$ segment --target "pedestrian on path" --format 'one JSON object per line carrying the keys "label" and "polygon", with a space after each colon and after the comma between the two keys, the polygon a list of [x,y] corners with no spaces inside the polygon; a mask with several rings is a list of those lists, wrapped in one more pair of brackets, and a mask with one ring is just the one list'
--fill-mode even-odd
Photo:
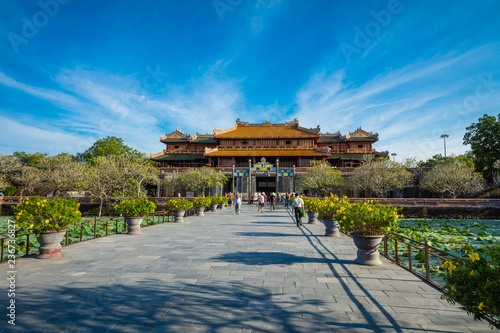
{"label": "pedestrian on path", "polygon": [[276,195],[274,192],[270,194],[270,210],[272,211],[276,211]]}
{"label": "pedestrian on path", "polygon": [[240,215],[241,203],[241,198],[239,194],[236,194],[234,202],[235,207],[235,211],[237,215]]}
{"label": "pedestrian on path", "polygon": [[289,209],[290,205],[290,195],[287,191],[285,194],[285,203],[286,209]]}
{"label": "pedestrian on path", "polygon": [[302,226],[302,224],[301,219],[303,214],[304,202],[302,198],[296,194],[294,194],[294,199],[292,203],[293,208],[294,206],[295,215],[297,226]]}
{"label": "pedestrian on path", "polygon": [[260,209],[261,213],[265,212],[262,210],[264,210],[265,202],[265,198],[263,194],[260,194],[259,198],[258,196],[258,207],[259,205],[258,212]]}

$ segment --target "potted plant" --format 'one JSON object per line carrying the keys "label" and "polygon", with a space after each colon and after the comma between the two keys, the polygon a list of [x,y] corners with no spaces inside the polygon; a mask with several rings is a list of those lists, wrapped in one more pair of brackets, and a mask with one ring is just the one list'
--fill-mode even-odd
{"label": "potted plant", "polygon": [[451,261],[446,261],[441,265],[445,272],[443,278],[445,282],[442,298],[446,299],[451,304],[459,303],[464,306],[467,312],[474,315],[474,320],[488,319],[491,326],[500,329],[500,245],[486,247],[484,254],[473,253],[469,253],[469,258],[456,258]]}
{"label": "potted plant", "polygon": [[165,205],[165,209],[168,211],[173,211],[175,217],[174,222],[179,223],[180,223],[184,222],[183,218],[185,214],[185,211],[192,208],[193,204],[189,201],[185,199],[181,199],[175,198],[174,199],[170,199]]}
{"label": "potted plant", "polygon": [[337,215],[345,210],[344,206],[348,203],[345,197],[341,199],[335,196],[329,196],[331,197],[326,197],[322,200],[318,200],[318,209],[319,215],[323,222],[325,226],[325,236],[330,237],[340,237],[339,224],[337,219]]}
{"label": "potted plant", "polygon": [[114,209],[119,213],[125,216],[125,220],[128,227],[127,234],[134,235],[141,234],[141,224],[145,216],[154,212],[157,206],[152,202],[145,198],[135,198],[133,199],[126,200],[119,204],[114,206]]}
{"label": "potted plant", "polygon": [[210,197],[211,205],[211,212],[217,212],[217,207],[219,203],[221,203],[220,197],[214,196],[212,197]]}
{"label": "potted plant", "polygon": [[320,206],[321,204],[320,200],[316,198],[312,198],[304,197],[303,199],[304,203],[304,207],[307,211],[308,219],[308,224],[319,224],[318,219]]}
{"label": "potted plant", "polygon": [[66,233],[68,225],[81,221],[81,214],[78,201],[74,199],[68,200],[69,199],[55,198],[50,200],[40,198],[38,195],[30,199],[26,199],[20,204],[12,208],[16,215],[16,219],[21,230],[30,230],[35,234],[40,245],[38,258],[42,259],[62,257],[62,248],[61,243]]}
{"label": "potted plant", "polygon": [[225,196],[221,196],[219,200],[220,201],[219,204],[218,208],[223,210],[227,204],[229,199]]}
{"label": "potted plant", "polygon": [[193,206],[195,207],[196,215],[197,216],[204,216],[204,212],[205,208],[206,207],[210,205],[210,198],[206,197],[198,197],[193,200]]}
{"label": "potted plant", "polygon": [[355,244],[358,249],[357,254],[356,263],[366,265],[382,265],[379,255],[378,248],[382,240],[384,233],[388,232],[397,225],[398,214],[395,207],[374,204],[372,200],[368,202],[348,203],[343,205],[344,209],[341,208],[337,215],[340,225],[342,231],[351,235]]}

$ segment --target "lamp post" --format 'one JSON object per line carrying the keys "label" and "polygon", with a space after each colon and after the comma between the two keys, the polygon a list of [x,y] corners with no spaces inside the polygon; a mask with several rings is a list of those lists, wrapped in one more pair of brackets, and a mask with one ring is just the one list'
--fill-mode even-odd
{"label": "lamp post", "polygon": [[250,197],[252,189],[251,187],[252,177],[251,170],[252,172],[251,167],[252,160],[250,159],[248,160],[249,164],[249,171],[248,188],[248,198],[250,203]]}
{"label": "lamp post", "polygon": [[234,188],[234,177],[235,171],[235,167],[233,164],[232,169],[232,190],[233,194],[235,193]]}
{"label": "lamp post", "polygon": [[279,190],[279,158],[277,158],[276,161],[276,197]]}
{"label": "lamp post", "polygon": [[446,138],[450,137],[449,136],[448,134],[442,134],[440,137],[444,139],[444,157],[446,157]]}
{"label": "lamp post", "polygon": [[293,193],[295,193],[295,165],[293,165]]}
{"label": "lamp post", "polygon": [[393,157],[393,161],[395,162],[395,158],[397,155],[397,153],[392,153],[391,156]]}

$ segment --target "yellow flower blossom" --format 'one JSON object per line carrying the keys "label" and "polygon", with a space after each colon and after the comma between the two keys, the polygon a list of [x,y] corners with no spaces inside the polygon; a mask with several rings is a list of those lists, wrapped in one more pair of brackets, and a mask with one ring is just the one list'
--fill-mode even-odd
{"label": "yellow flower blossom", "polygon": [[478,307],[479,310],[483,310],[485,307],[486,309],[486,307],[483,302],[481,302]]}
{"label": "yellow flower blossom", "polygon": [[451,287],[451,291],[456,292],[457,291],[455,285],[452,285]]}
{"label": "yellow flower blossom", "polygon": [[49,219],[45,220],[45,223],[48,224],[49,223]]}
{"label": "yellow flower blossom", "polygon": [[30,224],[29,227],[32,228],[34,227],[34,224]]}
{"label": "yellow flower blossom", "polygon": [[470,273],[471,276],[474,276],[475,275],[475,271],[473,269]]}
{"label": "yellow flower blossom", "polygon": [[473,253],[471,254],[470,254],[469,258],[471,261],[472,262],[473,262],[480,259],[478,254],[477,253]]}

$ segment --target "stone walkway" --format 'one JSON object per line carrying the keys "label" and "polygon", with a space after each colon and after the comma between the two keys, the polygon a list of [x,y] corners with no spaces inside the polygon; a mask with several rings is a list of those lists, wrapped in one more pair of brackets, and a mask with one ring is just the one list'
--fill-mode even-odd
{"label": "stone walkway", "polygon": [[[286,210],[282,208],[275,212],[256,213],[257,208],[244,205],[241,216],[229,210],[188,218],[184,224],[171,223],[144,228],[142,235],[134,236],[120,234],[65,247],[63,258],[54,260],[22,259],[17,261],[16,302],[16,327],[7,324],[6,309],[7,284],[5,278],[0,283],[3,312],[0,331],[13,332],[279,332],[491,332],[486,322],[476,322],[462,310],[440,299],[441,293],[408,272],[384,259],[384,267],[368,267],[354,264],[355,248],[350,237],[325,238],[323,225],[307,225],[297,228]],[[4,263],[4,277],[8,268]]]}

